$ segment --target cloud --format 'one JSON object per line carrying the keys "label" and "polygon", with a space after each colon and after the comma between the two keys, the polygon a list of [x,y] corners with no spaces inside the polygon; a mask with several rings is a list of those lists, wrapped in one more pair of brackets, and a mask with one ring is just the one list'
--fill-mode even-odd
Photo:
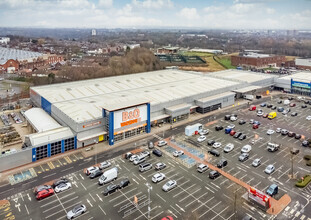
{"label": "cloud", "polygon": [[119,27],[133,27],[154,26],[159,26],[163,23],[160,20],[154,19],[153,18],[147,19],[143,17],[131,16],[121,16],[116,19],[116,22]]}
{"label": "cloud", "polygon": [[223,10],[221,7],[213,6],[208,6],[210,7],[206,7],[202,10],[207,13],[212,13]]}
{"label": "cloud", "polygon": [[188,7],[184,8],[177,14],[181,17],[189,20],[194,20],[199,18],[199,16],[197,12],[196,8],[186,8]]}
{"label": "cloud", "polygon": [[117,15],[122,16],[127,16],[132,15],[132,6],[130,4],[126,4],[123,8],[117,11]]}
{"label": "cloud", "polygon": [[112,7],[113,5],[113,0],[99,0],[98,5],[99,7],[108,8]]}
{"label": "cloud", "polygon": [[275,9],[271,8],[267,8],[266,11],[269,15],[270,13],[270,15],[275,13]]}
{"label": "cloud", "polygon": [[235,4],[231,7],[231,11],[232,10],[236,13],[247,13],[254,9],[256,9],[256,6],[253,4],[247,4],[237,3],[239,4]]}
{"label": "cloud", "polygon": [[132,0],[133,7],[134,6],[139,8],[154,9],[171,8],[173,7],[173,2],[170,0],[142,0],[144,1],[136,0]]}

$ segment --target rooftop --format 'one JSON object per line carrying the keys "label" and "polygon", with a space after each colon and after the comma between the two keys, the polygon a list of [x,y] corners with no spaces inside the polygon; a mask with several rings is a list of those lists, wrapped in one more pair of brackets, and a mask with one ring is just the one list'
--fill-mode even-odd
{"label": "rooftop", "polygon": [[41,53],[30,51],[21,50],[9,48],[0,47],[0,65],[2,65],[6,63],[9,59],[12,59],[22,61],[24,60],[37,58],[43,56],[43,54]]}
{"label": "rooftop", "polygon": [[279,78],[282,79],[288,80],[293,79],[295,81],[305,82],[310,83],[311,81],[311,72],[309,71],[300,71],[302,72],[297,72],[291,75],[289,75]]}

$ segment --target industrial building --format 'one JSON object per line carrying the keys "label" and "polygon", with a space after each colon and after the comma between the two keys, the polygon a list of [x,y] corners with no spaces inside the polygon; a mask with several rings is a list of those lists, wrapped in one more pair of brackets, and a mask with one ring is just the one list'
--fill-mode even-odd
{"label": "industrial building", "polygon": [[298,58],[296,59],[295,60],[295,64],[296,68],[303,70],[311,70],[311,58]]}
{"label": "industrial building", "polygon": [[231,64],[234,66],[239,66],[255,68],[277,67],[284,65],[286,61],[286,57],[284,56],[276,55],[262,54],[251,52],[246,52],[242,53],[238,54],[240,55],[231,56]]}
{"label": "industrial building", "polygon": [[36,107],[26,111],[25,116],[29,125],[35,133],[25,136],[25,144],[28,149],[15,153],[15,157],[19,157],[18,163],[14,163],[8,160],[3,169],[27,163],[100,142],[106,141],[111,147],[115,143],[142,134],[150,132],[153,125],[164,122],[173,124],[178,121],[186,119],[194,112],[201,114],[220,109],[234,104],[236,98],[248,94],[257,94],[273,88],[300,94],[311,95],[311,72],[301,72],[283,77],[273,75],[237,70],[227,70],[206,74],[195,72],[190,72],[173,69],[110,77],[35,87],[30,88],[30,96],[33,103]]}

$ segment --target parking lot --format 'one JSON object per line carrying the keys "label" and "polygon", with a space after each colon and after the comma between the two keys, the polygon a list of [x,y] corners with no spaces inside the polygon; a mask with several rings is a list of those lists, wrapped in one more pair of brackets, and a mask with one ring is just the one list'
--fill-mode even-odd
{"label": "parking lot", "polygon": [[[101,194],[108,184],[99,187],[97,179],[89,179],[83,172],[83,163],[78,171],[65,176],[72,182],[72,188],[39,201],[36,200],[32,189],[27,189],[21,193],[9,197],[10,207],[0,211],[1,218],[8,219],[13,215],[17,219],[66,219],[66,213],[77,204],[82,203],[87,206],[87,212],[76,219],[147,219],[148,213],[148,205],[150,204],[150,219],[160,219],[168,214],[176,219],[232,219],[236,210],[236,219],[241,219],[247,214],[252,216],[256,219],[269,219],[271,216],[248,203],[240,197],[247,192],[244,188],[223,176],[217,178],[213,180],[208,177],[210,169],[201,174],[196,171],[197,161],[185,154],[177,158],[172,156],[175,146],[165,146],[159,148],[164,154],[161,158],[153,155],[146,160],[154,165],[159,162],[165,163],[167,167],[160,171],[167,177],[161,182],[156,184],[151,181],[152,176],[158,172],[153,169],[141,173],[135,165],[121,156],[111,159],[112,167],[116,166],[119,170],[118,178],[115,183],[126,177],[131,181],[130,185],[107,196]],[[185,151],[214,165],[221,159],[226,158],[229,164],[222,169],[226,172],[244,182],[264,192],[273,182],[279,186],[279,192],[274,199],[278,199],[285,194],[291,195],[292,201],[276,219],[292,219],[311,220],[311,215],[308,206],[311,195],[311,188],[299,189],[293,186],[297,180],[289,178],[291,173],[298,177],[310,172],[310,168],[306,166],[303,156],[311,153],[310,148],[302,147],[300,140],[277,133],[266,135],[268,129],[284,128],[309,138],[311,127],[311,122],[304,119],[311,114],[311,104],[307,108],[301,109],[301,102],[293,101],[298,105],[290,108],[299,114],[294,117],[277,113],[277,117],[271,120],[257,116],[255,111],[250,111],[246,108],[232,112],[227,112],[226,114],[237,113],[238,120],[233,122],[225,120],[222,116],[212,121],[199,120],[209,131],[204,142],[197,142],[198,135],[186,137],[182,131],[173,135],[174,143]],[[213,128],[218,125],[225,127],[230,124],[235,124],[234,131],[240,131],[246,134],[246,139],[240,140],[224,133],[224,130],[217,131]],[[211,139],[221,143],[219,158],[212,156],[206,152],[213,148],[206,143]],[[252,147],[249,159],[244,162],[238,160],[242,147],[249,143]],[[163,192],[162,187],[168,180],[177,180],[177,187],[168,192]],[[267,142],[282,144],[280,150],[273,152],[267,152]],[[275,171],[269,175],[263,171],[269,163],[275,166]],[[228,153],[223,153],[223,147],[229,143],[234,144],[234,149]],[[261,124],[258,129],[253,129],[249,119],[259,120]],[[252,163],[255,158],[261,159],[261,165],[253,168]],[[301,151],[295,157],[289,152],[294,147]],[[273,111],[265,107],[258,107],[267,113]],[[162,139],[160,135],[154,135],[154,142]],[[152,186],[150,193],[150,200],[146,183]],[[247,122],[242,125],[238,123],[241,118]],[[269,101],[278,106],[283,106],[283,104],[276,104],[277,100]],[[35,167],[36,173],[40,171],[40,167]],[[50,167],[42,167],[42,172]],[[101,163],[105,158],[98,158]],[[254,143],[250,144],[253,139]]]}

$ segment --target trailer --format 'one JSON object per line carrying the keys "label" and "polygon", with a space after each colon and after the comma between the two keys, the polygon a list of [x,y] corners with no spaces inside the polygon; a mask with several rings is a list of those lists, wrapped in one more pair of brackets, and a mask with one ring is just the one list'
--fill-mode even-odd
{"label": "trailer", "polygon": [[194,134],[199,134],[197,133],[202,132],[203,128],[203,125],[199,123],[192,125],[190,125],[186,126],[185,131],[185,135],[188,136],[192,136]]}
{"label": "trailer", "polygon": [[254,98],[254,96],[249,94],[247,94],[243,95],[243,97],[244,99],[252,101]]}

